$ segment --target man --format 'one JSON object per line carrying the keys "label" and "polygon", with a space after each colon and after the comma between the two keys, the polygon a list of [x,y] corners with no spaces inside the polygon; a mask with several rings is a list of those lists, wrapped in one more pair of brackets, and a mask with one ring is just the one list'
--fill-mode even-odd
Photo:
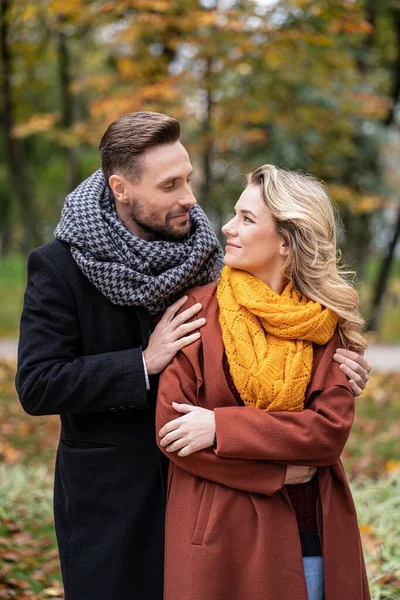
{"label": "man", "polygon": [[[179,140],[179,123],[174,119],[157,113],[141,112],[124,115],[111,124],[100,141],[102,168],[84,182],[67,198],[55,235],[57,239],[33,251],[28,262],[28,281],[21,323],[17,387],[23,408],[32,415],[61,414],[61,435],[57,454],[54,503],[55,520],[66,600],[162,600],[163,536],[166,464],[155,443],[154,409],[157,389],[157,375],[181,348],[197,339],[204,320],[195,318],[200,305],[179,312],[185,304],[184,290],[217,279],[221,266],[221,251],[213,230],[197,204],[190,185],[192,168],[188,154]],[[354,362],[341,355],[340,359],[362,388],[366,378],[365,361]],[[304,481],[311,476],[307,470],[288,467],[287,483]],[[153,316],[159,322],[153,329]]]}

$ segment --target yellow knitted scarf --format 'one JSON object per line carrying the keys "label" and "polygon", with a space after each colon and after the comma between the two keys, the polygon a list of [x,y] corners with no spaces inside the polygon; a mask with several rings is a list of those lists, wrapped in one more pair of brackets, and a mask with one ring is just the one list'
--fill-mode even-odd
{"label": "yellow knitted scarf", "polygon": [[218,287],[217,292],[223,341],[233,381],[244,403],[268,411],[286,410],[299,411],[304,408],[305,391],[310,380],[313,361],[313,343],[321,345],[327,343],[334,333],[338,319],[336,314],[318,303],[300,295],[291,282],[287,284],[281,295],[275,292],[266,284],[259,279],[243,271],[224,267]]}

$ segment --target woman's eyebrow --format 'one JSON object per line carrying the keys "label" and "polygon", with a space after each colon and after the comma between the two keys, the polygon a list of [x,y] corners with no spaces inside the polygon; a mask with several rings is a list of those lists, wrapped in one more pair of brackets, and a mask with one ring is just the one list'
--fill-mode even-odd
{"label": "woman's eyebrow", "polygon": [[241,209],[239,212],[243,214],[249,214],[253,216],[255,219],[256,217],[256,216],[251,210],[247,209]]}

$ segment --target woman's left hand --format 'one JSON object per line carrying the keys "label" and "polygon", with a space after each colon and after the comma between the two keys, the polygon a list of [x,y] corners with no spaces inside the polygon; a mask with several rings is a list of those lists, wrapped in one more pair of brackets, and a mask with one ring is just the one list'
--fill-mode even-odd
{"label": "woman's left hand", "polygon": [[200,407],[173,402],[172,405],[175,411],[183,414],[183,416],[169,422],[160,430],[159,435],[162,438],[160,444],[165,448],[167,452],[177,452],[179,456],[187,456],[198,451],[209,447],[213,445],[215,433],[215,417],[213,411]]}

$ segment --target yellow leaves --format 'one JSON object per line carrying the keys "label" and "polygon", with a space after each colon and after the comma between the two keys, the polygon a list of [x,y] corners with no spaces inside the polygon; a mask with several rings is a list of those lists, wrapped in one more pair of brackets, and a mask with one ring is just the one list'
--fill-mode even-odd
{"label": "yellow leaves", "polygon": [[71,85],[71,89],[72,93],[77,94],[84,92],[94,91],[96,95],[107,94],[112,87],[115,83],[115,76],[105,73],[94,73],[76,81]]}
{"label": "yellow leaves", "polygon": [[251,74],[253,70],[251,65],[248,63],[242,62],[236,66],[236,71],[241,75],[249,75]]}
{"label": "yellow leaves", "polygon": [[44,589],[43,592],[47,597],[55,598],[59,598],[60,600],[63,596],[63,590],[61,586],[56,586],[58,587],[49,587]]}
{"label": "yellow leaves", "polygon": [[39,11],[39,6],[40,5],[36,4],[28,3],[21,11],[18,16],[19,21],[21,25],[25,25],[30,21],[36,17]]}
{"label": "yellow leaves", "polygon": [[344,204],[356,214],[367,214],[387,206],[387,200],[380,196],[371,194],[361,193],[348,186],[336,184],[330,184],[328,187],[333,199],[339,204]]}
{"label": "yellow leaves", "polygon": [[266,131],[262,129],[258,128],[254,128],[243,132],[240,138],[248,143],[260,144],[266,142],[268,135]]}
{"label": "yellow leaves", "polygon": [[369,555],[376,556],[379,552],[384,542],[382,538],[378,536],[375,530],[371,525],[367,524],[360,524],[359,527],[362,543],[364,549]]}
{"label": "yellow leaves", "polygon": [[400,474],[400,461],[398,460],[390,459],[386,461],[385,466],[385,470],[388,472],[399,472]]}
{"label": "yellow leaves", "polygon": [[356,34],[361,34],[370,33],[372,29],[372,25],[365,20],[356,21],[354,20],[351,21],[349,20],[342,23],[342,32],[353,35]]}
{"label": "yellow leaves", "polygon": [[368,524],[364,524],[363,523],[359,524],[359,530],[361,535],[370,535],[374,533],[374,530],[372,526]]}
{"label": "yellow leaves", "polygon": [[146,11],[167,12],[177,8],[172,5],[171,7],[171,0],[135,0],[134,4],[134,8],[140,11]]}
{"label": "yellow leaves", "polygon": [[117,61],[118,70],[122,78],[127,79],[131,79],[138,74],[138,67],[136,63],[130,59],[126,58],[122,58]]}
{"label": "yellow leaves", "polygon": [[48,8],[50,16],[78,17],[82,10],[83,9],[81,0],[52,0]]}
{"label": "yellow leaves", "polygon": [[383,119],[386,115],[390,107],[389,100],[385,97],[365,92],[359,91],[355,93],[353,91],[351,100],[357,102],[360,113],[368,119]]}
{"label": "yellow leaves", "polygon": [[11,444],[7,442],[0,442],[0,460],[8,464],[16,464],[20,459],[23,455],[21,451],[16,448]]}
{"label": "yellow leaves", "polygon": [[218,16],[216,13],[212,12],[197,12],[195,16],[195,21],[196,25],[205,27],[214,25],[217,22]]}
{"label": "yellow leaves", "polygon": [[59,113],[56,112],[52,113],[45,113],[34,115],[26,122],[15,126],[13,132],[14,136],[18,138],[23,138],[33,134],[41,133],[45,133],[49,131],[53,128],[59,117]]}

